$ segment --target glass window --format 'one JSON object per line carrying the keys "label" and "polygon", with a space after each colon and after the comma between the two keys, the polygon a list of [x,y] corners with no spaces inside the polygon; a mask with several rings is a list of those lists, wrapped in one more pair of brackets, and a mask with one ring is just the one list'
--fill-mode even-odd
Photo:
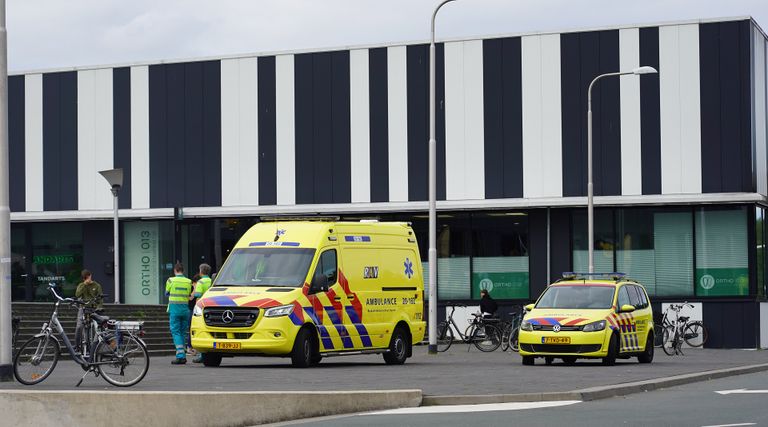
{"label": "glass window", "polygon": [[83,265],[82,223],[38,223],[30,225],[32,237],[32,265],[34,301],[49,301],[53,299],[48,289],[48,284],[52,282],[58,286],[59,294],[64,297],[74,297],[77,284],[80,282]]}
{"label": "glass window", "polygon": [[[164,286],[166,277],[172,276],[172,262],[174,258],[173,221],[133,221],[123,223],[123,234],[122,249],[123,265],[121,269],[123,277],[123,290],[125,302],[129,304],[155,304],[162,303],[164,299]],[[197,265],[188,265],[187,270],[192,276],[196,273]]]}
{"label": "glass window", "polygon": [[27,258],[26,253],[27,249],[25,232],[26,232],[25,226],[21,225],[11,225],[11,271],[12,301],[26,301],[26,288],[27,280],[29,276],[27,270]]}
{"label": "glass window", "polygon": [[693,238],[692,223],[690,211],[682,211],[636,208],[632,209],[617,209],[616,214],[616,227],[618,239],[616,254],[617,269],[643,284],[650,294],[684,296],[692,294],[693,269]]}
{"label": "glass window", "polygon": [[624,288],[628,290],[627,291],[629,296],[631,306],[632,305],[637,309],[638,309],[642,307],[642,303],[640,298],[635,287],[631,285],[625,285]]}
{"label": "glass window", "polygon": [[551,286],[546,289],[544,293],[536,304],[536,308],[558,308],[581,309],[606,309],[612,306],[614,291],[614,286],[598,286],[580,285],[574,286],[560,285],[558,286]]}
{"label": "glass window", "polygon": [[437,279],[439,300],[460,299],[470,299],[470,259],[471,237],[471,223],[469,215],[464,213],[440,213],[438,217],[436,246],[438,259],[438,266]]}
{"label": "glass window", "polygon": [[748,244],[748,236],[746,222],[746,207],[736,207],[734,208],[698,209],[695,214],[696,246],[696,270],[695,274],[696,294],[700,296],[741,296],[749,294],[749,269],[747,252]]}
{"label": "glass window", "polygon": [[632,304],[628,293],[627,286],[622,286],[619,290],[617,301],[617,308],[619,309],[624,305]]}
{"label": "glass window", "polygon": [[528,215],[523,212],[494,212],[485,214],[473,214],[472,221],[473,230],[472,235],[472,299],[480,299],[480,290],[487,289],[492,297],[498,299],[529,299],[528,219]]}
{"label": "glass window", "polygon": [[[612,272],[617,270],[614,267],[614,248],[615,244],[614,240],[613,211],[609,209],[596,209],[594,212],[594,264],[595,272]],[[588,233],[587,214],[586,210],[577,210],[573,212],[572,220],[573,222],[573,267],[574,271],[581,272],[589,271],[588,266]]]}
{"label": "glass window", "polygon": [[[304,284],[315,250],[311,249],[285,248],[240,248],[233,251],[216,279],[215,286],[276,286],[299,287]],[[335,271],[335,251],[331,262],[331,256],[323,257],[318,264],[318,272]],[[321,261],[327,261],[327,266]]]}
{"label": "glass window", "polygon": [[634,286],[635,289],[640,299],[641,304],[640,308],[644,308],[648,307],[648,300],[645,292],[642,288],[638,286]]}
{"label": "glass window", "polygon": [[316,268],[315,277],[319,276],[327,279],[327,285],[331,286],[336,283],[337,277],[337,256],[335,248],[322,253]]}

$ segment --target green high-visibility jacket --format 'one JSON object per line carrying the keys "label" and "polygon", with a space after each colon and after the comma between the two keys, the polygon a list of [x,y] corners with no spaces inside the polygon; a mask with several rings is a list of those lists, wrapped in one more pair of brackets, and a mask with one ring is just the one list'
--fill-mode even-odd
{"label": "green high-visibility jacket", "polygon": [[203,275],[197,282],[197,283],[194,295],[195,298],[199,298],[211,287],[212,281],[207,275]]}
{"label": "green high-visibility jacket", "polygon": [[169,305],[176,304],[187,304],[189,300],[189,297],[192,293],[192,283],[190,279],[182,275],[178,275],[167,279],[165,292],[169,297]]}

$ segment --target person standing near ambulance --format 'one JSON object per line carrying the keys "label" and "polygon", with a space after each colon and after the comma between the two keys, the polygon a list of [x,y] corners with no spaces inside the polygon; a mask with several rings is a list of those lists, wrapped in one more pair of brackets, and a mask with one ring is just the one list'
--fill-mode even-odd
{"label": "person standing near ambulance", "polygon": [[[193,298],[190,305],[192,311],[197,300],[211,287],[212,281],[209,276],[211,272],[211,268],[209,264],[204,263],[199,266],[198,280],[195,281]],[[202,363],[202,353],[198,353],[193,360],[194,363]]]}
{"label": "person standing near ambulance", "polygon": [[175,358],[171,363],[175,365],[186,363],[186,357],[185,346],[189,332],[189,322],[190,312],[188,308],[188,304],[193,291],[191,280],[184,276],[184,268],[181,262],[177,262],[174,267],[174,276],[169,278],[166,283],[165,295],[169,297],[168,308],[170,326],[170,330],[173,338],[176,354]]}

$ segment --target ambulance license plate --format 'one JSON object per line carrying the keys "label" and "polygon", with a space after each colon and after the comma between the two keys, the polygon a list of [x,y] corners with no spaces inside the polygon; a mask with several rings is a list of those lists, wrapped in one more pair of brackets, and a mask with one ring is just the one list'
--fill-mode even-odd
{"label": "ambulance license plate", "polygon": [[241,349],[241,343],[237,342],[214,342],[213,344],[213,348],[215,349],[230,350],[234,350]]}
{"label": "ambulance license plate", "polygon": [[542,344],[569,344],[572,342],[571,341],[570,337],[542,337]]}

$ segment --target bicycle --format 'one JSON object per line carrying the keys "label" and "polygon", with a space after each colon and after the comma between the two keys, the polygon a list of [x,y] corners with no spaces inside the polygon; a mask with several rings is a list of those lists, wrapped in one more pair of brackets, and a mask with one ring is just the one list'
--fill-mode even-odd
{"label": "bicycle", "polygon": [[[701,320],[690,321],[689,317],[685,317],[686,321],[682,327],[682,338],[685,343],[691,347],[700,347],[704,345],[708,338],[708,331]],[[671,309],[677,313],[677,317],[679,317],[679,313],[685,306],[693,308],[695,306],[685,301],[683,304],[672,304],[664,311],[661,323],[661,330],[665,331],[676,326],[669,320],[668,311]],[[661,341],[656,343],[656,347],[663,347],[666,341],[662,333],[656,336],[662,337]]]}
{"label": "bicycle", "polygon": [[505,323],[509,324],[504,330],[502,337],[502,350],[510,349],[515,352],[519,352],[519,327],[526,312],[524,307],[521,307],[520,312],[514,313],[508,313],[513,316],[510,321]]}
{"label": "bicycle", "polygon": [[49,322],[43,323],[41,332],[25,342],[14,357],[13,370],[15,378],[24,385],[38,384],[50,376],[57,364],[61,349],[60,341],[63,343],[74,361],[80,365],[85,372],[76,385],[80,385],[89,373],[93,373],[96,377],[101,376],[109,383],[115,386],[124,387],[135,385],[143,379],[149,369],[149,357],[146,346],[139,336],[143,322],[127,322],[111,321],[109,317],[100,315],[94,312],[84,311],[84,323],[89,329],[83,336],[83,343],[75,348],[69,339],[58,318],[58,311],[61,303],[66,303],[79,308],[88,304],[80,299],[63,298],[56,292],[54,284],[49,284],[49,289],[55,299],[54,309]]}
{"label": "bicycle", "polygon": [[462,342],[472,344],[481,351],[486,352],[491,352],[497,349],[501,344],[501,332],[498,327],[482,318],[482,315],[478,313],[472,313],[474,318],[469,320],[470,323],[463,334],[462,334],[453,318],[456,307],[466,307],[466,305],[457,304],[451,306],[451,311],[446,321],[440,322],[437,326],[437,352],[444,352],[448,350],[453,342],[455,329]]}

